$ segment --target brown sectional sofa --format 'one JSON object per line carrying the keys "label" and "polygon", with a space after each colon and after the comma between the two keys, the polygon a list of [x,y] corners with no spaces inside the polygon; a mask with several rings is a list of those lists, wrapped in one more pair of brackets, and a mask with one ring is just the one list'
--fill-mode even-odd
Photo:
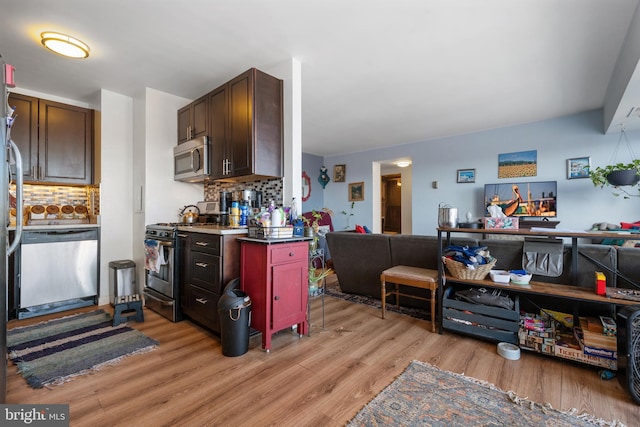
{"label": "brown sectional sofa", "polygon": [[[380,273],[386,269],[398,265],[403,265],[434,269],[438,269],[437,248],[437,236],[409,235],[362,234],[350,232],[330,232],[326,237],[342,292],[364,295],[380,299]],[[579,252],[597,261],[601,265],[595,265],[584,256],[578,255],[578,286],[594,288],[594,271],[604,271],[607,277],[607,285],[616,283],[620,287],[633,287],[626,281],[617,277],[606,269],[616,270],[640,284],[640,248],[621,248],[597,244],[579,244]],[[495,269],[522,269],[523,242],[519,240],[505,240],[491,239],[481,240],[452,236],[451,245],[487,246],[493,256],[498,259]],[[560,277],[534,276],[533,280],[565,284],[572,284],[572,256],[571,245],[565,243],[563,254],[563,273]],[[414,307],[424,305],[417,300],[401,299],[401,304]],[[423,290],[410,289],[409,292],[419,292]]]}

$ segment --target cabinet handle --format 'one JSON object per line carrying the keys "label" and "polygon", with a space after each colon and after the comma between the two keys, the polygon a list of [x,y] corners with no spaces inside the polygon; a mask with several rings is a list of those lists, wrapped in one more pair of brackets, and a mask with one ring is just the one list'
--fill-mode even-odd
{"label": "cabinet handle", "polygon": [[291,257],[295,255],[295,254],[293,251],[289,253],[290,258]]}
{"label": "cabinet handle", "polygon": [[205,268],[209,265],[207,263],[198,262],[197,261],[196,266],[200,267]]}
{"label": "cabinet handle", "polygon": [[197,298],[196,300],[198,303],[205,304],[209,301],[208,300],[204,298]]}
{"label": "cabinet handle", "polygon": [[194,243],[196,244],[196,245],[205,247],[208,246],[208,242],[204,242],[198,241]]}
{"label": "cabinet handle", "polygon": [[180,237],[185,238],[189,236],[185,234],[182,234],[178,233],[177,236]]}
{"label": "cabinet handle", "polygon": [[276,301],[280,299],[280,297],[278,296],[274,296],[274,300],[276,300]]}

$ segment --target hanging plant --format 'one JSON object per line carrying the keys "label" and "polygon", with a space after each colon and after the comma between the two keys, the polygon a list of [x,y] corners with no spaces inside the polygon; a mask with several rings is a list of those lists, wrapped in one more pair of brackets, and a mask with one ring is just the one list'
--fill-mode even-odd
{"label": "hanging plant", "polygon": [[603,188],[609,186],[614,188],[613,196],[623,196],[624,198],[635,197],[640,197],[640,187],[638,188],[639,193],[635,194],[620,187],[629,186],[633,187],[637,186],[640,181],[640,159],[636,159],[629,163],[625,164],[621,163],[599,167],[591,170],[589,175],[595,187]]}
{"label": "hanging plant", "polygon": [[[622,196],[626,199],[632,197],[640,197],[640,193],[634,194],[621,187],[629,186],[634,187],[640,182],[640,160],[634,154],[626,134],[624,125],[621,125],[620,136],[615,150],[609,165],[592,169],[589,174],[594,186],[602,188],[606,186],[612,186],[615,190],[611,193],[615,196]],[[614,163],[615,159],[623,139],[624,139],[631,158],[631,163]]]}

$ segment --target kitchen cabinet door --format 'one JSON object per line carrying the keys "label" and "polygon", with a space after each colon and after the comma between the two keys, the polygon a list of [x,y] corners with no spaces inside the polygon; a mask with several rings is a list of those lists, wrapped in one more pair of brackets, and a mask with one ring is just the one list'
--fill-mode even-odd
{"label": "kitchen cabinet door", "polygon": [[201,97],[184,107],[178,110],[178,145],[192,139],[208,135],[208,122],[209,118],[208,105],[208,96],[206,95]]}
{"label": "kitchen cabinet door", "polygon": [[11,138],[15,143],[21,152],[23,167],[23,175],[25,181],[36,181],[36,175],[34,175],[38,162],[38,98],[28,96],[19,94],[11,94],[8,99],[8,103],[10,107],[15,109],[16,118],[11,129]]}
{"label": "kitchen cabinet door", "polygon": [[223,85],[210,93],[209,98],[210,122],[210,179],[217,179],[224,178],[227,161],[226,155],[227,149],[227,114],[228,110],[227,97],[227,85]]}
{"label": "kitchen cabinet door", "polygon": [[274,77],[253,68],[240,75],[229,82],[229,93],[228,97],[229,107],[227,155],[230,161],[229,177],[239,177],[255,175],[261,176],[282,177],[283,121],[282,81]]}
{"label": "kitchen cabinet door", "polygon": [[272,315],[272,330],[277,331],[297,323],[306,318],[307,306],[307,291],[306,281],[308,272],[306,263],[297,262],[293,263],[273,266],[272,275],[273,292]]}
{"label": "kitchen cabinet door", "polygon": [[93,180],[93,111],[85,108],[39,99],[38,162],[37,181],[55,183],[80,184],[91,184]]}

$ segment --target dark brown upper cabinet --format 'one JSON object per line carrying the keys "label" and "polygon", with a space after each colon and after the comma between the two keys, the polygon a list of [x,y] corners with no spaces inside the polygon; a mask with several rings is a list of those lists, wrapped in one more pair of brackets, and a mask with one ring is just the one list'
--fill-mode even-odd
{"label": "dark brown upper cabinet", "polygon": [[281,177],[283,169],[283,81],[253,68],[248,70],[212,92],[210,96],[211,120],[212,170],[211,179],[236,181],[264,177]]}
{"label": "dark brown upper cabinet", "polygon": [[208,105],[208,95],[206,95],[179,109],[177,117],[178,121],[178,145],[195,138],[208,135],[209,116]]}
{"label": "dark brown upper cabinet", "polygon": [[30,183],[70,184],[76,185],[93,183],[93,110],[18,94],[10,94],[9,105],[16,109],[16,118],[11,130],[12,139],[21,151],[23,163],[24,182]]}
{"label": "dark brown upper cabinet", "polygon": [[[281,177],[283,172],[283,81],[253,68],[206,94],[208,109],[208,134],[210,141],[210,180],[238,181],[268,177]],[[178,111],[178,128],[185,128],[188,105]],[[199,98],[192,106],[204,98]]]}

